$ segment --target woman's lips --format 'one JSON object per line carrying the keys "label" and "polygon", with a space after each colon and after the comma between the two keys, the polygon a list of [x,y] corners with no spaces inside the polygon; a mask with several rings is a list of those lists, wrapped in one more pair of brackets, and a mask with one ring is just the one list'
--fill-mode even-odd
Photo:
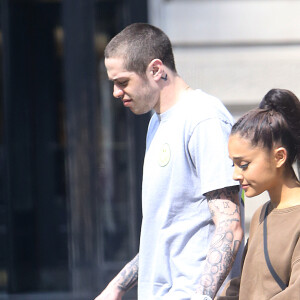
{"label": "woman's lips", "polygon": [[243,184],[240,186],[244,189],[247,189],[249,186],[249,184]]}

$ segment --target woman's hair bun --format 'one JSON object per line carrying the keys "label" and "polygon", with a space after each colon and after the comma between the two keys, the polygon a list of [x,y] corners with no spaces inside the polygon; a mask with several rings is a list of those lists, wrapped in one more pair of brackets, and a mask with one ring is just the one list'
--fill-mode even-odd
{"label": "woman's hair bun", "polygon": [[300,160],[300,103],[295,94],[288,90],[284,89],[271,89],[263,98],[259,105],[259,108],[252,110],[238,120],[234,125],[232,129],[232,133],[238,132],[243,137],[250,139],[252,144],[255,146],[259,144],[271,150],[275,144],[282,144],[288,151],[290,163],[293,163],[295,159]]}

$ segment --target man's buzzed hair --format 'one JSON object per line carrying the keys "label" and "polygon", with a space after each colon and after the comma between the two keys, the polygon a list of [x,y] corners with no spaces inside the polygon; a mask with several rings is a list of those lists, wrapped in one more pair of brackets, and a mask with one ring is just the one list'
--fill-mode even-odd
{"label": "man's buzzed hair", "polygon": [[116,58],[121,57],[124,61],[124,68],[130,72],[134,72],[144,77],[145,75],[147,67],[153,59],[160,59],[164,65],[165,65],[175,73],[177,73],[175,65],[174,57],[171,43],[167,35],[160,29],[152,25],[144,23],[135,23],[128,26],[115,36],[107,45],[104,52],[105,58]]}

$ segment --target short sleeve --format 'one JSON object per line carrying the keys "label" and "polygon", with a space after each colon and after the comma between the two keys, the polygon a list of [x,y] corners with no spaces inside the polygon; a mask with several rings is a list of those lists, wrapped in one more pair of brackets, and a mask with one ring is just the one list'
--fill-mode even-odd
{"label": "short sleeve", "polygon": [[228,140],[231,129],[231,125],[228,121],[217,118],[211,118],[201,122],[194,128],[188,146],[190,156],[194,165],[201,184],[201,188],[202,194],[218,189],[230,186],[238,185],[238,182],[234,181],[232,178],[233,173],[232,162],[228,154]]}

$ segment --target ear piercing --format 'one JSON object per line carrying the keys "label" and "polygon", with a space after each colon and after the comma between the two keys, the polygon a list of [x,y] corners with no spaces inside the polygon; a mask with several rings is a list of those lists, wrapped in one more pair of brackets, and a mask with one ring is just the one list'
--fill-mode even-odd
{"label": "ear piercing", "polygon": [[161,76],[161,80],[162,79],[165,81],[167,81],[167,75],[166,73],[165,77]]}

